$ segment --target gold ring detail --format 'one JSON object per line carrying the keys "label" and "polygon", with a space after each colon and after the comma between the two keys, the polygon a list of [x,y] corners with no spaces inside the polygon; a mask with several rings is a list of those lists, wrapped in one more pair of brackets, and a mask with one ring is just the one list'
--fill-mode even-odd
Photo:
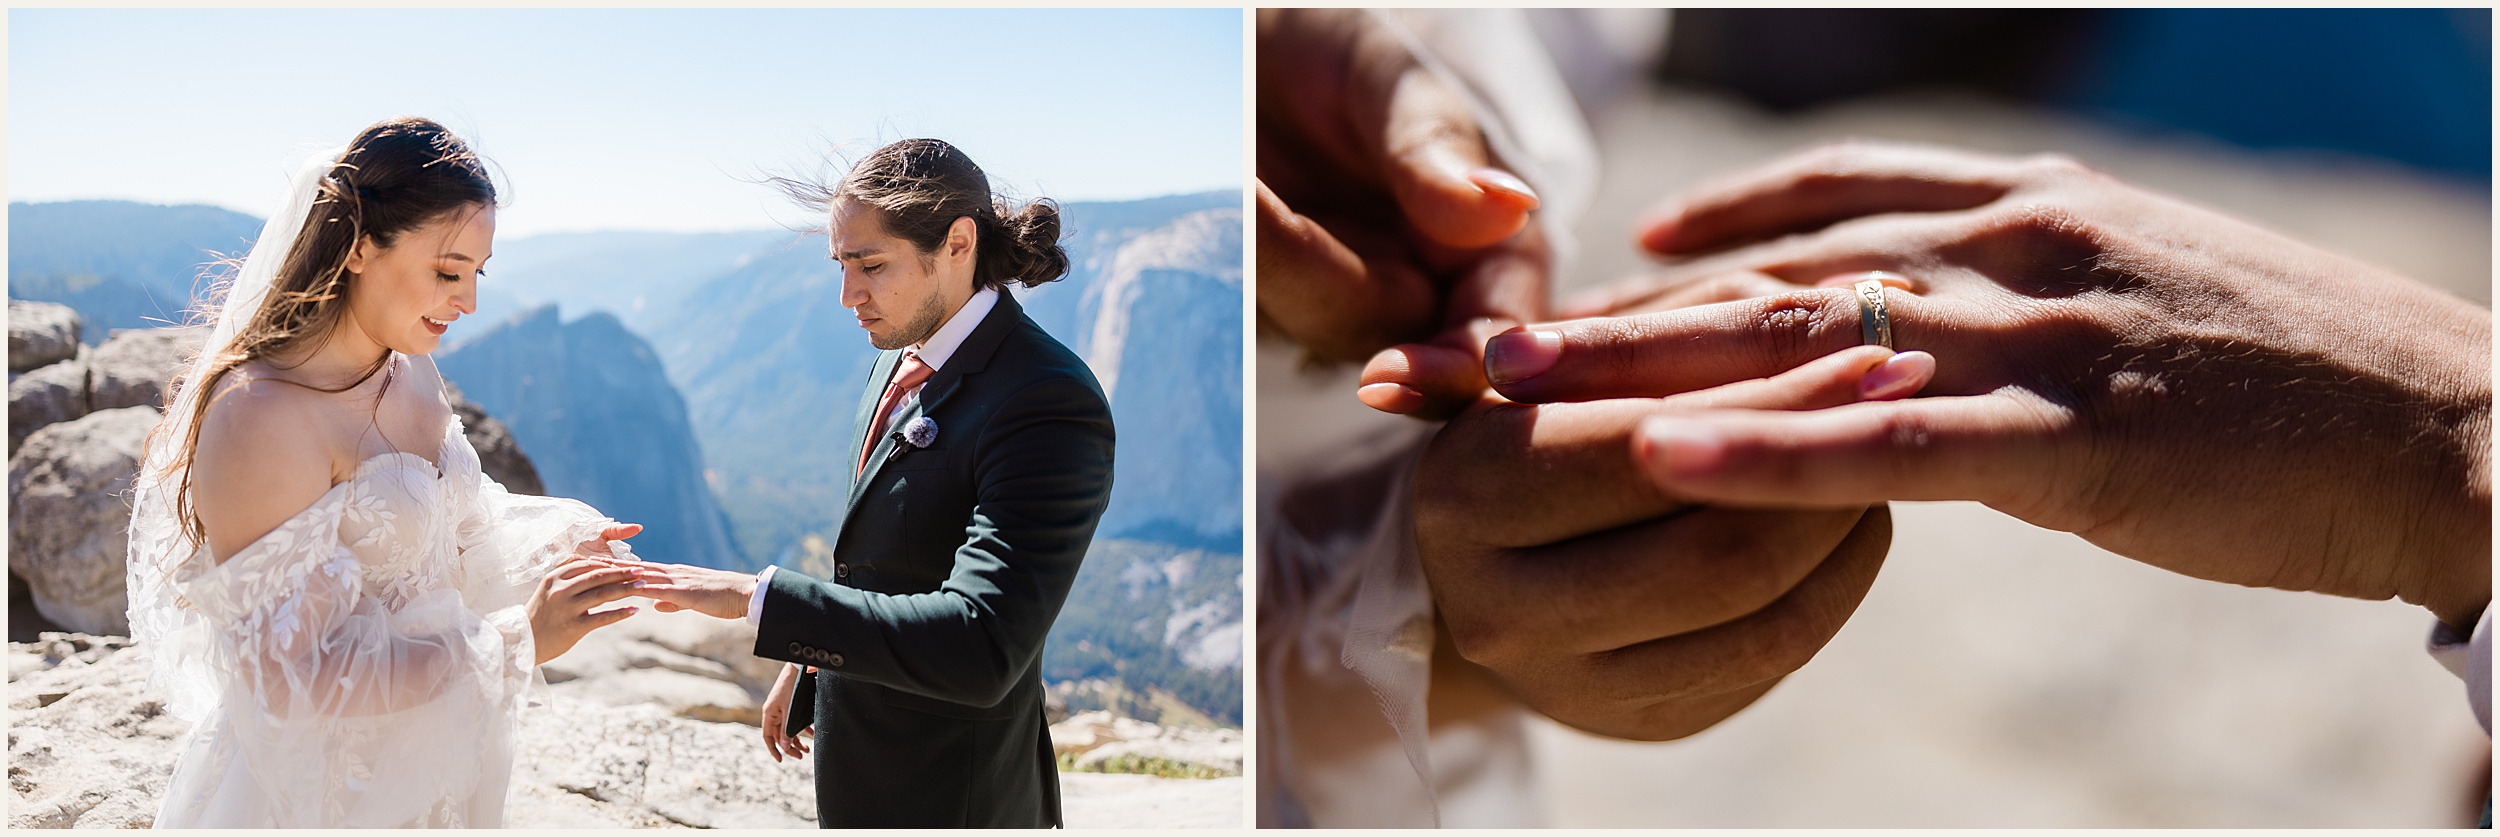
{"label": "gold ring detail", "polygon": [[1861,329],[1862,343],[1866,345],[1880,345],[1888,349],[1893,348],[1893,334],[1885,292],[1885,284],[1878,279],[1867,279],[1855,283],[1854,288],[1861,312]]}

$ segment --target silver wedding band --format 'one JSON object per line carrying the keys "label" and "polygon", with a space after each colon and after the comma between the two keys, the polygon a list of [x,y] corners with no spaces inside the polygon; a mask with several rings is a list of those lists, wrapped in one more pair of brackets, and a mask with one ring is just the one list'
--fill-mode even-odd
{"label": "silver wedding band", "polygon": [[1882,280],[1870,278],[1857,282],[1854,286],[1861,313],[1861,329],[1862,343],[1866,345],[1880,345],[1888,349],[1894,348],[1893,333]]}

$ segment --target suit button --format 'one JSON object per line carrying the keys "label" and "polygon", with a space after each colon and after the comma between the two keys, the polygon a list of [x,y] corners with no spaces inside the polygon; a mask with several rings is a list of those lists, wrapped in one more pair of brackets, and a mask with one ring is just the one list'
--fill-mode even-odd
{"label": "suit button", "polygon": [[847,563],[837,563],[835,567],[835,577],[838,579],[846,578],[851,573]]}
{"label": "suit button", "polygon": [[800,643],[794,641],[788,644],[788,652],[794,655],[802,655],[802,647]]}
{"label": "suit button", "polygon": [[844,659],[842,655],[838,653],[828,653],[825,659],[827,664],[832,667],[841,667],[844,663]]}

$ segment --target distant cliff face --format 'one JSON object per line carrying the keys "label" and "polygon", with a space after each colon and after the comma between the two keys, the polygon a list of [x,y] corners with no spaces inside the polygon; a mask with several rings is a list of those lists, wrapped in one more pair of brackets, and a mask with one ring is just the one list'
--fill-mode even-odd
{"label": "distant cliff face", "polygon": [[183,322],[194,295],[210,287],[202,266],[224,255],[238,257],[247,252],[263,220],[212,206],[163,206],[120,201],[9,203],[9,298],[62,303],[75,309],[85,322],[83,341],[97,346],[114,330],[145,328]]}
{"label": "distant cliff face", "polygon": [[1109,394],[1120,435],[1113,501],[1100,528],[1107,534],[1224,551],[1240,550],[1242,274],[1241,215],[1236,207],[1192,212],[1129,241],[1114,250],[1086,293],[1090,318],[1075,343]]}
{"label": "distant cliff face", "polygon": [[704,457],[689,424],[685,402],[670,383],[654,350],[610,315],[597,312],[566,323],[550,305],[495,326],[435,358],[440,368],[470,399],[502,419],[533,460],[550,495],[578,498],[617,520],[645,524],[646,531],[631,542],[648,559],[722,567],[746,567],[704,477]]}

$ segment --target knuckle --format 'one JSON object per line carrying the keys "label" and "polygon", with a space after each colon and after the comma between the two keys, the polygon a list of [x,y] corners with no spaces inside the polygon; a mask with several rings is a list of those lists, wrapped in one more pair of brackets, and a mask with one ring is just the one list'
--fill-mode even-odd
{"label": "knuckle", "polygon": [[1924,461],[1935,444],[1932,421],[1916,411],[1885,411],[1875,422],[1874,433],[1882,445],[1883,456],[1879,464],[1887,478],[1896,482],[1906,479],[1915,463]]}
{"label": "knuckle", "polygon": [[2002,284],[2029,297],[2064,297],[2097,287],[2126,288],[2135,283],[2130,272],[2110,258],[2111,248],[2119,241],[2107,227],[2064,203],[2033,201],[2008,206],[1989,213],[1953,248],[1977,263]]}
{"label": "knuckle", "polygon": [[2037,154],[2022,159],[2020,167],[2025,173],[2037,179],[2048,181],[2080,179],[2098,176],[2098,172],[2072,156],[2053,152]]}
{"label": "knuckle", "polygon": [[2010,206],[1991,217],[1987,226],[1998,232],[2036,237],[2075,236],[2089,232],[2096,226],[2067,207],[2052,203],[2030,202]]}
{"label": "knuckle", "polygon": [[1821,291],[1797,291],[1767,297],[1753,309],[1750,330],[1761,338],[1753,342],[1759,369],[1768,374],[1787,369],[1825,353],[1824,347],[1836,346],[1842,321],[1841,305],[1848,305],[1846,324],[1853,333],[1856,328],[1855,302],[1844,295]]}
{"label": "knuckle", "polygon": [[1521,632],[1499,620],[1444,612],[1444,625],[1452,645],[1462,658],[1481,666],[1498,671],[1514,668],[1521,661],[1522,641]]}
{"label": "knuckle", "polygon": [[1832,175],[1861,167],[1876,151],[1877,147],[1874,143],[1858,138],[1849,138],[1818,145],[1801,156],[1805,176]]}

